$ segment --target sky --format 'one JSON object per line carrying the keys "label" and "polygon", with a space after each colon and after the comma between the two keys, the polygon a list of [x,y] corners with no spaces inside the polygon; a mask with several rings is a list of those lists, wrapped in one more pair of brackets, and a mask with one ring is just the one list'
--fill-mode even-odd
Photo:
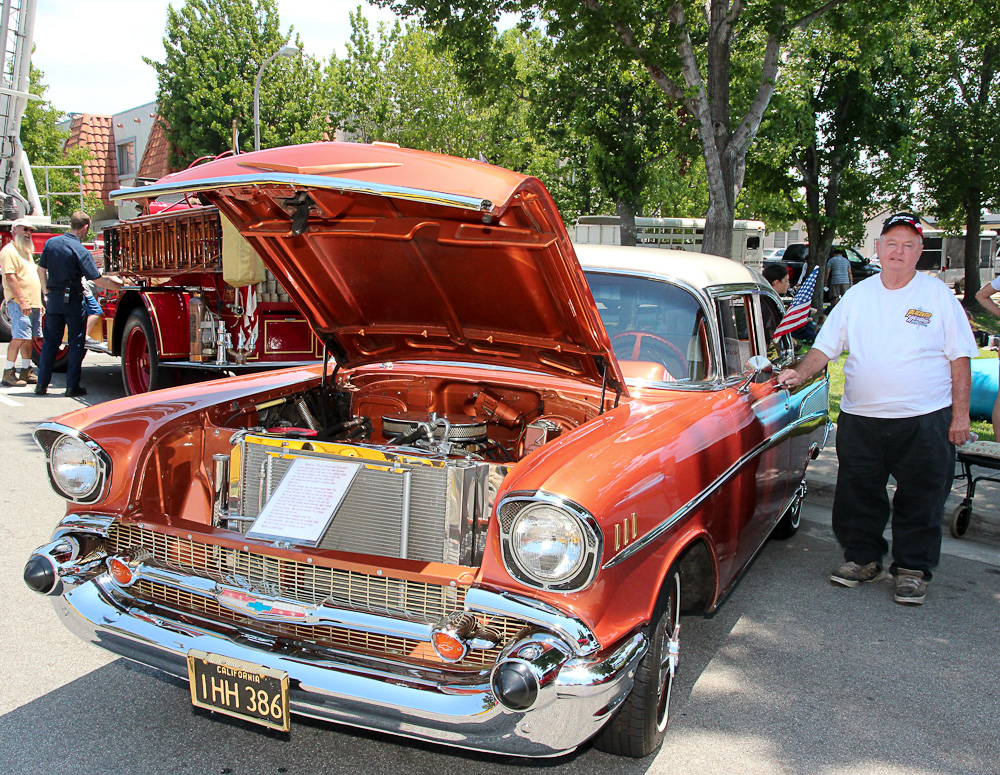
{"label": "sky", "polygon": [[[49,87],[44,96],[61,112],[107,115],[119,113],[155,100],[157,83],[153,69],[142,60],[144,56],[160,62],[164,59],[163,40],[167,6],[181,7],[184,0],[38,0],[34,28],[35,51],[32,63],[44,73],[43,82]],[[332,51],[343,58],[350,33],[349,13],[360,5],[370,22],[393,19],[391,12],[354,0],[277,0],[281,28],[299,35],[306,54],[328,60]]]}

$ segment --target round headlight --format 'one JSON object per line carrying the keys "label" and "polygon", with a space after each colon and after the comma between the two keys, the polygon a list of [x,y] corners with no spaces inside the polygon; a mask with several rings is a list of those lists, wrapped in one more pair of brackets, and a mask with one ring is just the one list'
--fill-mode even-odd
{"label": "round headlight", "polygon": [[586,538],[580,521],[562,509],[546,504],[537,504],[524,509],[515,519],[511,527],[511,547],[516,560],[526,573],[543,582],[559,582],[572,577],[581,570],[586,554]]}
{"label": "round headlight", "polygon": [[92,493],[99,481],[99,465],[97,456],[87,444],[72,436],[63,436],[52,446],[50,462],[53,480],[66,496],[73,498],[82,498]]}

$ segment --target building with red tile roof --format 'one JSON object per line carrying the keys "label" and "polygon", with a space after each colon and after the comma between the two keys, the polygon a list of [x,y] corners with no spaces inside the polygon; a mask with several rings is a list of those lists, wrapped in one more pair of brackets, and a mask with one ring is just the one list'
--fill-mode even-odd
{"label": "building with red tile roof", "polygon": [[72,116],[69,128],[69,136],[65,144],[66,149],[82,146],[89,148],[91,157],[84,165],[84,192],[101,199],[105,206],[110,207],[110,192],[116,188],[118,183],[118,169],[113,127],[113,117],[88,114],[77,114]]}

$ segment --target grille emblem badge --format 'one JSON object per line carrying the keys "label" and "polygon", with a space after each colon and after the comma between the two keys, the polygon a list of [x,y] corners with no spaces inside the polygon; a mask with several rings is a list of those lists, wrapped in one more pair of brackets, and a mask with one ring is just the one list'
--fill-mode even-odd
{"label": "grille emblem badge", "polygon": [[308,609],[304,606],[282,601],[269,601],[258,596],[232,589],[220,588],[216,590],[215,597],[219,604],[229,609],[256,619],[286,620],[291,619],[305,620],[309,614]]}

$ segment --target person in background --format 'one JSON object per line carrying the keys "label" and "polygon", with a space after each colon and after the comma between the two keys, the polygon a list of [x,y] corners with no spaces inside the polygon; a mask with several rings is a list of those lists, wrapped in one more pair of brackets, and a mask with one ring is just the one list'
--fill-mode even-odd
{"label": "person in background", "polygon": [[85,344],[89,345],[100,346],[103,344],[103,333],[100,340],[90,335],[102,317],[103,311],[96,297],[96,283],[83,277],[82,282],[84,301],[87,316],[85,326]]}
{"label": "person in background", "polygon": [[[2,278],[4,300],[11,323],[11,340],[8,345],[1,384],[10,387],[22,387],[38,381],[32,370],[32,337],[41,337],[41,319],[42,297],[41,286],[34,259],[34,247],[31,235],[35,229],[28,219],[20,218],[12,223],[12,239],[0,252],[0,271]],[[21,369],[18,375],[15,370],[20,353]]]}
{"label": "person in background", "polygon": [[[834,533],[843,548],[845,562],[832,572],[830,581],[849,588],[884,578],[882,560],[890,548],[882,533],[892,514],[892,574],[896,577],[894,599],[899,604],[923,604],[932,572],[940,560],[943,509],[955,474],[955,446],[970,442],[970,359],[980,354],[967,317],[951,289],[939,280],[915,271],[923,248],[922,226],[914,215],[899,212],[885,221],[877,248],[883,270],[850,289],[830,313],[813,346],[800,363],[777,374],[778,385],[795,386],[811,378],[845,350],[849,353],[844,367],[845,387],[836,433],[838,472],[832,515]],[[890,476],[896,480],[896,490],[890,505],[887,488]]]}
{"label": "person in background", "polygon": [[[1000,317],[1000,306],[992,298],[994,294],[1000,293],[1000,276],[983,285],[975,295],[976,300],[993,315]],[[994,436],[998,442],[1000,439],[997,435],[1000,430],[1000,394],[999,392],[992,410],[992,424],[994,431]]]}
{"label": "person in background", "polygon": [[[764,267],[762,274],[779,296],[786,298],[790,293],[790,275],[786,265],[778,263],[771,263]],[[811,344],[815,339],[817,331],[814,323],[811,319],[806,325],[791,333],[793,338],[805,344]]]}
{"label": "person in background", "polygon": [[118,277],[101,275],[90,252],[83,246],[82,241],[89,231],[91,222],[90,216],[78,210],[71,215],[70,232],[50,239],[46,242],[38,266],[39,277],[46,290],[46,311],[43,332],[44,336],[35,394],[46,395],[58,349],[62,343],[64,330],[68,331],[68,362],[66,374],[66,396],[85,396],[88,392],[80,383],[84,352],[86,311],[83,300],[82,278],[93,280],[100,286],[114,289],[122,287],[123,283]]}
{"label": "person in background", "polygon": [[829,287],[830,293],[831,306],[836,305],[853,283],[850,262],[841,250],[837,250],[828,258],[826,276],[824,285]]}
{"label": "person in background", "polygon": [[790,277],[788,269],[784,264],[778,263],[769,263],[762,269],[762,274],[779,296],[784,297],[789,294],[790,284]]}

